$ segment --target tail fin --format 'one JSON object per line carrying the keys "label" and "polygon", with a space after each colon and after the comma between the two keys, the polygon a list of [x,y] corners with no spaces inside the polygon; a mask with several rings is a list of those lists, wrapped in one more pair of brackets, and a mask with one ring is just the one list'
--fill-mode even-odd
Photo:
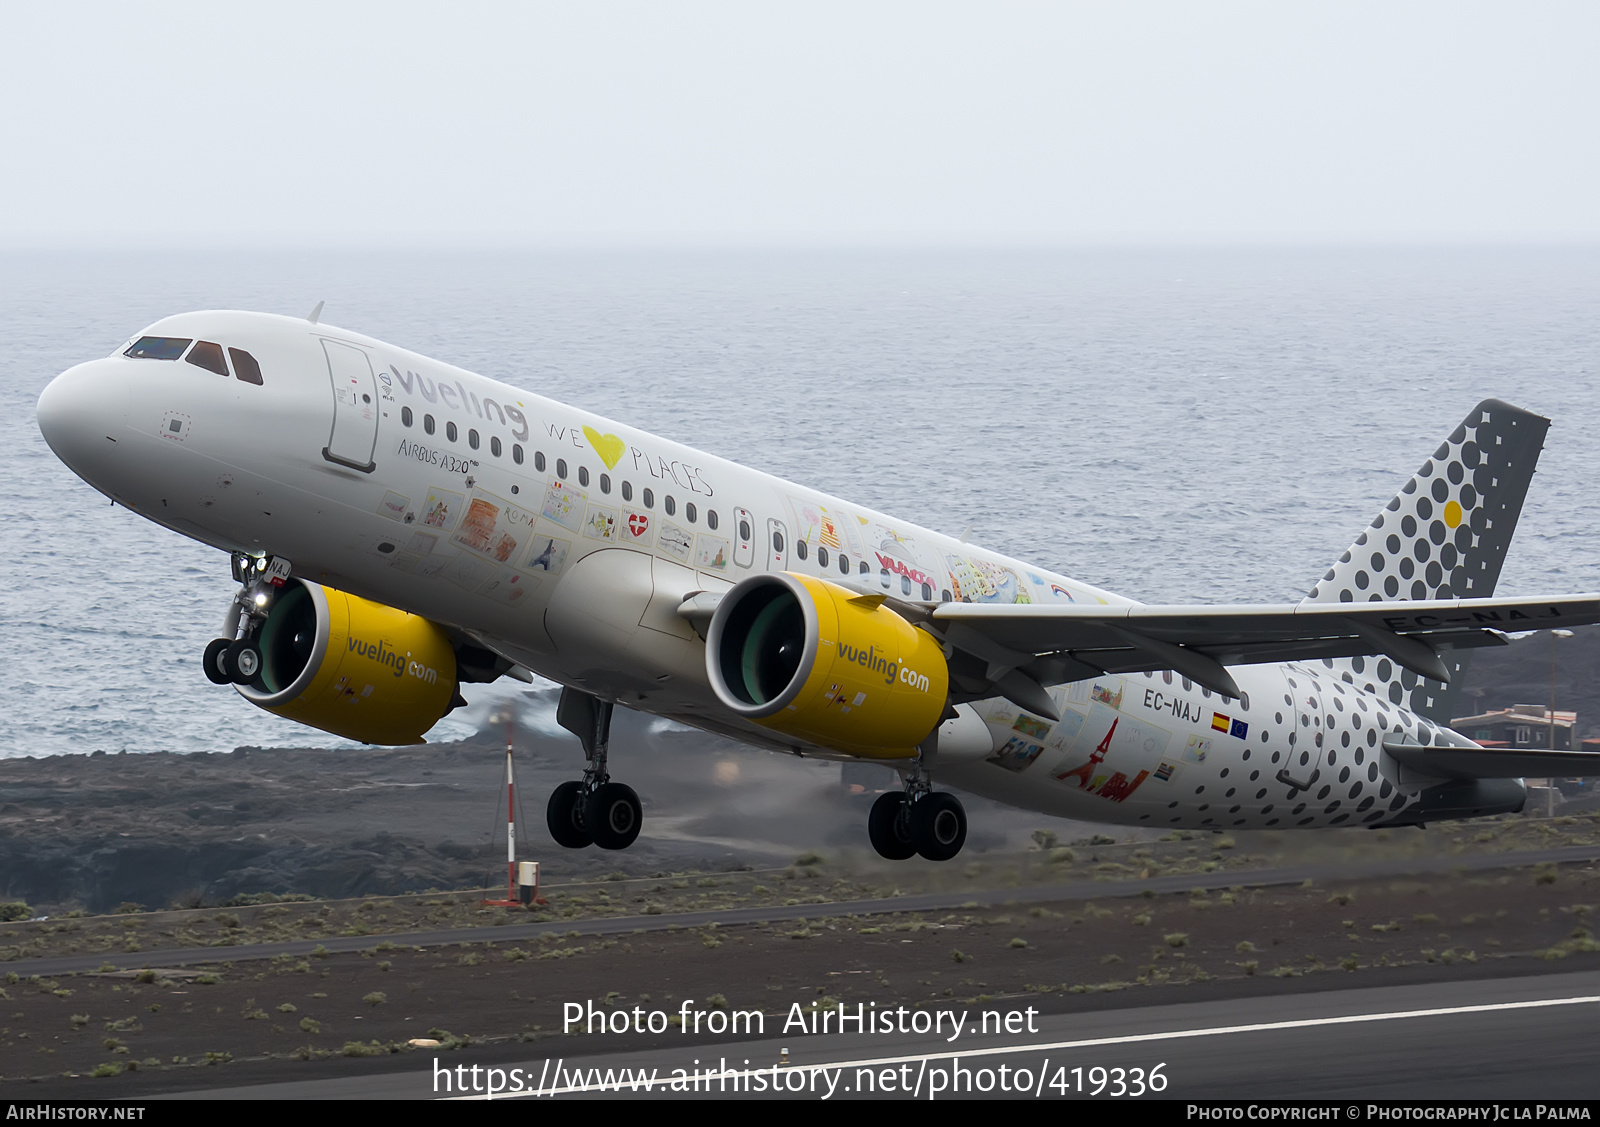
{"label": "tail fin", "polygon": [[[1498,400],[1486,400],[1475,407],[1314,587],[1302,604],[1488,597],[1493,595],[1550,420]],[[1390,699],[1397,704],[1408,697],[1411,711],[1447,725],[1470,649],[1442,654],[1454,677],[1450,685],[1418,678],[1383,661],[1344,659],[1333,664],[1346,681],[1362,680],[1377,692],[1387,680]]]}

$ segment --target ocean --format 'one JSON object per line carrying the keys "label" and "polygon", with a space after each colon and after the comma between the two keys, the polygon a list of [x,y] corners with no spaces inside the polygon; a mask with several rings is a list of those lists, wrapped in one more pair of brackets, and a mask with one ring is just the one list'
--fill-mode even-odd
{"label": "ocean", "polygon": [[[232,589],[226,557],[114,507],[60,464],[37,433],[37,394],[57,371],[110,351],[157,317],[197,308],[240,308],[302,315],[324,300],[323,322],[359,331],[957,536],[1148,602],[1295,602],[1478,401],[1497,396],[1555,420],[1499,588],[1505,594],[1600,591],[1600,398],[1600,247],[1346,247],[868,250],[142,251],[0,252],[0,441],[5,519],[0,581],[0,758],[61,753],[229,750],[239,744],[344,746],[333,738],[263,713],[203,678],[199,653],[218,628]],[[474,707],[440,722],[433,738],[463,736],[521,685],[466,687]]]}

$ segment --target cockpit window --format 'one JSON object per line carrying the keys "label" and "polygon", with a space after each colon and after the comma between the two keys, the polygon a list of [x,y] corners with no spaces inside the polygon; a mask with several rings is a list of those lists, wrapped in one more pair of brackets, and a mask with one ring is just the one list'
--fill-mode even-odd
{"label": "cockpit window", "polygon": [[243,350],[229,347],[228,354],[232,361],[237,378],[241,381],[258,385],[263,385],[263,380],[259,364],[251,354]]}
{"label": "cockpit window", "polygon": [[165,360],[177,360],[194,338],[175,338],[144,336],[125,349],[124,355],[133,358],[143,358]]}
{"label": "cockpit window", "polygon": [[198,341],[186,357],[187,362],[224,377],[229,375],[220,345],[209,341]]}

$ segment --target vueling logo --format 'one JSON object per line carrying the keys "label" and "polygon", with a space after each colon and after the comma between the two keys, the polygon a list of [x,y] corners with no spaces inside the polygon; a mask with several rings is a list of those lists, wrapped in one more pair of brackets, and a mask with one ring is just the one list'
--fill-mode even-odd
{"label": "vueling logo", "polygon": [[897,680],[918,691],[927,692],[930,687],[929,679],[924,675],[909,669],[901,663],[876,654],[874,646],[864,651],[848,643],[841,642],[838,648],[840,656],[844,661],[860,665],[868,669],[885,675],[885,684],[892,684]]}
{"label": "vueling logo", "polygon": [[386,642],[382,640],[375,646],[350,636],[347,643],[348,650],[375,662],[393,669],[396,679],[408,674],[428,684],[434,684],[437,680],[437,671],[418,662],[410,660],[410,652],[404,655],[387,648]]}

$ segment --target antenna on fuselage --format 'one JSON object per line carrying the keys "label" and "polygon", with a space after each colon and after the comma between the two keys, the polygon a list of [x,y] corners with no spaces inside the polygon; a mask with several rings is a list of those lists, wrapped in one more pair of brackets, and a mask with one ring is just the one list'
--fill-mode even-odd
{"label": "antenna on fuselage", "polygon": [[969,524],[958,539],[962,543],[967,543],[975,525]]}
{"label": "antenna on fuselage", "polygon": [[325,303],[324,301],[319,301],[311,312],[307,315],[307,320],[314,325],[318,323],[322,311]]}

